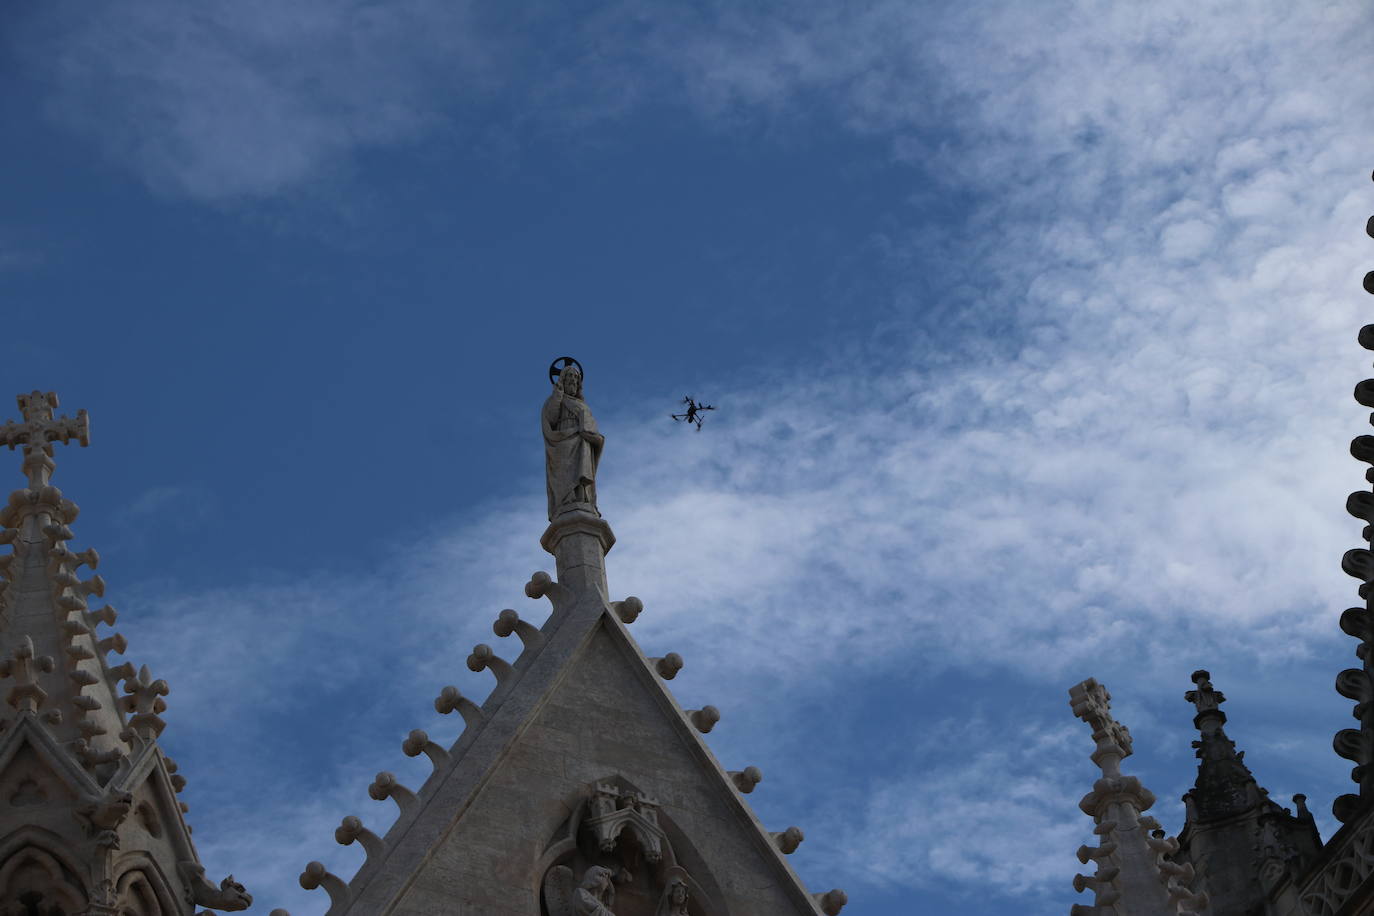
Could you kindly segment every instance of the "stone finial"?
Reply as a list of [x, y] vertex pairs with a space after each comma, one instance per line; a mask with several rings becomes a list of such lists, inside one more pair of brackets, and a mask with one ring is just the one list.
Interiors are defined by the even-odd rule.
[[464, 721], [466, 727], [474, 727], [484, 719], [485, 715], [477, 704], [463, 695], [456, 686], [449, 685], [444, 687], [434, 701], [434, 708], [440, 715], [446, 715], [458, 710]]
[[513, 672], [512, 666], [507, 662], [495, 654], [493, 649], [488, 644], [477, 644], [473, 649], [466, 662], [468, 669], [474, 672], [489, 670], [496, 678], [499, 685], [509, 679]]
[[50, 569], [56, 564], [70, 562], [73, 570], [85, 565], [93, 571], [98, 568], [100, 561], [100, 554], [92, 547], [79, 552], [71, 551], [64, 547], [54, 548], [50, 555], [49, 564]]
[[643, 604], [641, 600], [633, 595], [622, 600], [609, 603], [611, 608], [622, 622], [628, 625], [634, 623], [643, 610]]
[[742, 771], [729, 771], [728, 775], [735, 786], [743, 794], [750, 794], [764, 778], [760, 768], [753, 766], [748, 766]]
[[347, 846], [357, 842], [362, 846], [365, 852], [367, 862], [377, 862], [381, 860], [385, 850], [385, 846], [381, 838], [374, 832], [365, 827], [360, 818], [351, 815], [343, 818], [340, 825], [335, 832], [335, 839], [338, 844]]
[[696, 729], [703, 734], [710, 733], [721, 718], [719, 710], [710, 704], [699, 709], [687, 710], [688, 717]]
[[848, 901], [847, 894], [842, 890], [837, 888], [826, 892], [813, 895], [816, 904], [825, 916], [838, 916]]
[[426, 731], [420, 729], [416, 729], [411, 731], [402, 745], [402, 752], [409, 757], [415, 757], [422, 753], [426, 754], [435, 770], [446, 769], [451, 762], [451, 757], [448, 751], [430, 739]]
[[54, 468], [52, 442], [59, 441], [65, 444], [75, 438], [82, 447], [89, 445], [89, 419], [86, 410], [79, 410], [75, 418], [65, 416], [55, 417], [53, 411], [60, 405], [56, 393], [34, 391], [29, 394], [19, 394], [16, 398], [23, 422], [6, 421], [0, 428], [0, 443], [12, 450], [21, 445], [24, 452], [23, 471], [29, 478], [30, 489], [46, 486]]
[[521, 619], [519, 613], [512, 609], [503, 609], [493, 624], [493, 632], [499, 637], [504, 638], [509, 637], [513, 633], [518, 635], [525, 650], [537, 649], [544, 644], [544, 634], [534, 625]]
[[543, 597], [548, 597], [556, 613], [572, 605], [573, 595], [571, 589], [559, 583], [548, 573], [544, 571], [535, 571], [523, 589], [528, 598], [536, 600]]
[[775, 845], [782, 853], [789, 855], [797, 850], [805, 838], [802, 830], [795, 826], [789, 826], [785, 830], [771, 834]]
[[97, 643], [97, 649], [103, 654], [108, 654], [112, 652], [118, 655], [123, 655], [127, 650], [128, 646], [128, 642], [126, 637], [119, 633], [115, 633], [110, 636], [100, 639]]
[[102, 623], [108, 626], [113, 626], [117, 620], [118, 614], [115, 608], [107, 604], [94, 611], [87, 612], [87, 625], [92, 628], [98, 624]]
[[0, 677], [13, 679], [15, 683], [7, 695], [7, 702], [16, 709], [22, 712], [36, 713], [48, 696], [37, 682], [39, 673], [51, 673], [54, 669], [54, 660], [48, 656], [36, 656], [32, 639], [26, 635], [14, 649], [10, 658], [0, 662]]
[[1093, 755], [1094, 763], [1100, 763], [1103, 757], [1114, 756], [1117, 761], [1132, 754], [1132, 743], [1129, 729], [1114, 720], [1110, 712], [1110, 693], [1092, 677], [1069, 689], [1070, 703], [1074, 716], [1083, 720], [1093, 729], [1092, 736], [1097, 745]]
[[671, 652], [662, 657], [654, 657], [648, 658], [655, 670], [664, 680], [673, 680], [685, 665], [682, 658], [677, 652]]
[[323, 887], [330, 897], [330, 911], [342, 912], [347, 908], [351, 895], [347, 883], [329, 871], [321, 862], [313, 861], [306, 866], [299, 879], [300, 886], [307, 891]]
[[124, 712], [131, 713], [128, 726], [145, 740], [155, 738], [164, 730], [166, 722], [159, 715], [167, 709], [167, 703], [161, 698], [169, 695], [170, 689], [165, 680], [152, 678], [148, 666], [144, 665], [140, 669], [136, 678], [129, 678], [124, 681], [124, 689], [128, 695], [122, 698]]
[[368, 788], [369, 796], [375, 800], [382, 801], [391, 798], [397, 805], [402, 815], [415, 807], [418, 802], [418, 796], [411, 790], [400, 783], [394, 774], [388, 771], [383, 771], [378, 773], [372, 784]]
[[1080, 874], [1075, 875], [1072, 884], [1075, 891], [1080, 893], [1090, 889], [1096, 891], [1110, 887], [1111, 882], [1115, 881], [1120, 872], [1119, 868], [1112, 866], [1106, 866], [1099, 869], [1095, 875], [1091, 876]]
[[1117, 848], [1115, 843], [1109, 842], [1104, 842], [1098, 846], [1090, 847], [1085, 844], [1080, 846], [1076, 854], [1080, 862], [1085, 865], [1090, 861], [1110, 856]]
[[1191, 678], [1197, 689], [1185, 692], [1185, 700], [1195, 706], [1197, 713], [1195, 723], [1199, 728], [1205, 719], [1214, 720], [1218, 726], [1226, 721], [1226, 715], [1219, 708], [1226, 698], [1223, 693], [1214, 689], [1210, 679], [1210, 673], [1202, 668], [1192, 673]]

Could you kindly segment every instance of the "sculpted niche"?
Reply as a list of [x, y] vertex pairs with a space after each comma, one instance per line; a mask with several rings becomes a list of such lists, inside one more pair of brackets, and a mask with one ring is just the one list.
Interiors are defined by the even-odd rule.
[[564, 356], [549, 369], [554, 388], [541, 410], [541, 425], [545, 446], [549, 521], [564, 513], [580, 511], [599, 516], [596, 500], [595, 478], [605, 439], [598, 431], [595, 419], [583, 397], [583, 376], [579, 363]]
[[718, 893], [705, 873], [706, 869], [679, 834], [675, 842], [656, 801], [617, 776], [591, 784], [572, 815], [551, 843], [544, 861], [549, 864], [540, 881], [544, 916], [728, 916], [722, 908], [710, 902]]

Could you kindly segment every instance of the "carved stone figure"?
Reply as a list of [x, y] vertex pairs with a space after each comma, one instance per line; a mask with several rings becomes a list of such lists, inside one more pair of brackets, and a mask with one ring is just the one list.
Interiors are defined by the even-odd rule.
[[545, 443], [548, 514], [551, 521], [560, 514], [577, 510], [586, 511], [599, 516], [596, 504], [595, 477], [605, 438], [598, 433], [595, 419], [582, 396], [582, 373], [575, 364], [568, 364], [560, 371], [552, 393], [543, 406], [541, 417], [541, 426]]
[[614, 904], [615, 891], [611, 870], [605, 867], [593, 865], [587, 868], [580, 883], [575, 883], [572, 870], [566, 866], [554, 866], [544, 880], [544, 894], [546, 905], [551, 916], [615, 916], [611, 908]]
[[688, 903], [690, 892], [686, 879], [686, 872], [678, 866], [669, 869], [665, 888], [656, 911], [656, 916], [689, 916]]
[[601, 866], [590, 866], [585, 873], [580, 885], [574, 894], [574, 912], [579, 916], [615, 916], [610, 908], [614, 903], [615, 893], [611, 870]]
[[204, 867], [197, 863], [183, 862], [178, 865], [191, 890], [193, 902], [200, 906], [231, 911], [246, 910], [252, 903], [252, 896], [247, 893], [243, 885], [237, 882], [231, 875], [222, 880], [218, 888], [206, 878]]

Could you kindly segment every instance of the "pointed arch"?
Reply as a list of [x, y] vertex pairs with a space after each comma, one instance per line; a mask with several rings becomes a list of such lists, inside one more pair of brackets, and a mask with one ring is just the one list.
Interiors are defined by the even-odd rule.
[[76, 916], [86, 910], [89, 897], [79, 864], [70, 857], [60, 853], [60, 838], [45, 829], [25, 826], [15, 831], [0, 842], [0, 914], [18, 916], [37, 911], [54, 916]]
[[116, 886], [119, 916], [172, 916], [180, 912], [176, 895], [162, 870], [151, 855], [141, 850], [134, 850], [120, 856], [115, 862]]

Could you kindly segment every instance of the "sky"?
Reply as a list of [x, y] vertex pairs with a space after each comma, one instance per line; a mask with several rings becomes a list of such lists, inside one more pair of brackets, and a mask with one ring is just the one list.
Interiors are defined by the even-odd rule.
[[[534, 614], [521, 589], [532, 570], [548, 568], [537, 418], [553, 357], [575, 355], [607, 446], [597, 480], [601, 510], [619, 537], [607, 563], [611, 592], [645, 601], [634, 635], [650, 653], [680, 652], [687, 665], [670, 687], [685, 707], [715, 704], [724, 717], [707, 741], [725, 764], [766, 774], [749, 801], [766, 824], [806, 831], [792, 864], [813, 891], [844, 887], [855, 915], [1050, 916], [1084, 900], [1070, 886], [1092, 824], [1076, 807], [1095, 777], [1088, 727], [1070, 716], [1066, 689], [1089, 675], [1106, 684], [1137, 748], [1125, 766], [1160, 797], [1154, 813], [1174, 833], [1194, 774], [1189, 672], [1205, 666], [1227, 698], [1228, 732], [1277, 800], [1303, 791], [1328, 836], [1331, 800], [1352, 788], [1329, 739], [1352, 720], [1332, 681], [1355, 657], [1336, 619], [1358, 596], [1338, 559], [1361, 535], [1342, 503], [1363, 481], [1347, 450], [1366, 413], [1349, 398], [1370, 359], [1354, 342], [1370, 301], [1358, 287], [1374, 256], [1362, 225], [1374, 209], [1370, 7], [1351, 2], [918, 2], [473, 3], [466, 0], [138, 0], [99, 4], [5, 4], [0, 42], [0, 363], [13, 392], [50, 389], [93, 418], [90, 449], [63, 448], [54, 482], [82, 506], [75, 546], [97, 546], [131, 659], [171, 682], [164, 746], [180, 763], [200, 855], [215, 878], [231, 871], [256, 896], [252, 912], [320, 916], [328, 899], [295, 883], [311, 858], [349, 878], [363, 857], [331, 836], [344, 814], [382, 834], [396, 809], [365, 794], [379, 769], [417, 785], [425, 769], [398, 750], [410, 728], [456, 733], [430, 706], [445, 683], [481, 698], [492, 680], [463, 666], [503, 606]], [[718, 405], [698, 433], [667, 417], [687, 394]]]

